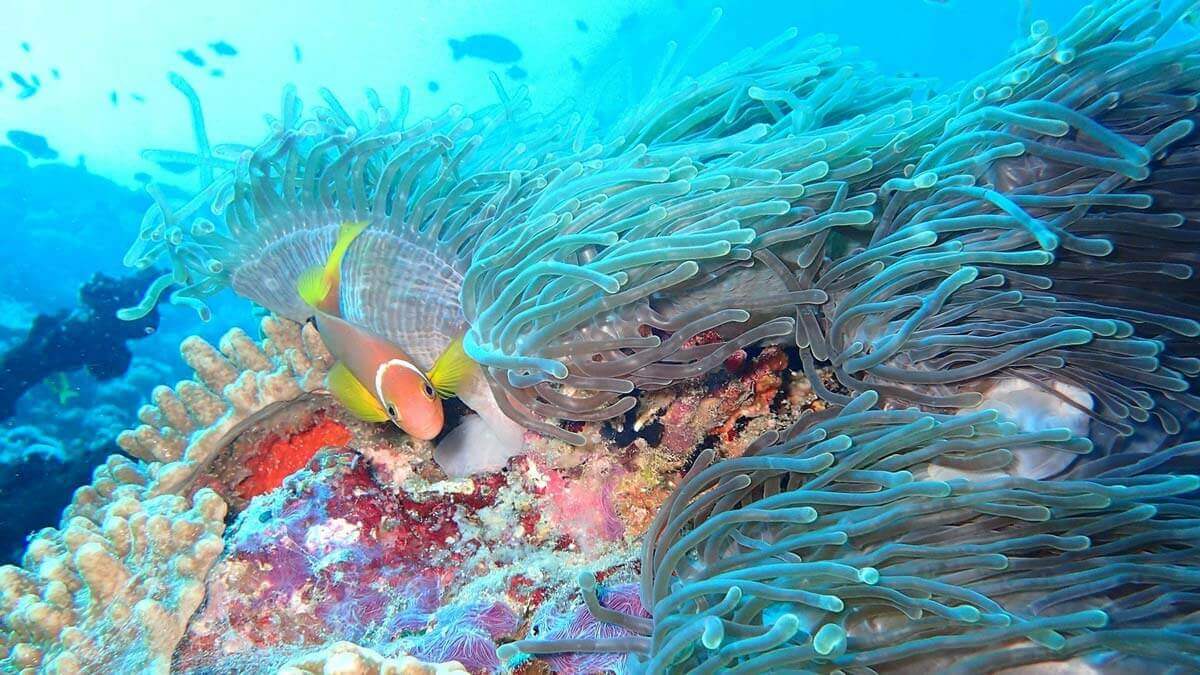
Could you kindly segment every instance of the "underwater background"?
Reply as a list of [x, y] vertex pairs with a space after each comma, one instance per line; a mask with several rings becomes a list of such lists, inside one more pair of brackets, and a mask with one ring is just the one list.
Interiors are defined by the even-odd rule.
[[[13, 4], [7, 13], [0, 96], [0, 219], [18, 239], [0, 251], [0, 327], [6, 345], [18, 343], [38, 316], [74, 311], [79, 289], [96, 273], [119, 277], [129, 274], [121, 260], [151, 200], [142, 186], [149, 178], [191, 190], [195, 177], [141, 158], [143, 148], [188, 148], [192, 138], [186, 100], [168, 83], [169, 72], [185, 76], [203, 99], [209, 134], [226, 142], [255, 142], [262, 113], [275, 108], [284, 85], [296, 84], [302, 97], [313, 99], [321, 86], [352, 100], [369, 86], [388, 93], [410, 88], [413, 115], [432, 115], [451, 104], [480, 107], [496, 100], [489, 73], [497, 73], [504, 87], [529, 86], [535, 107], [549, 109], [570, 98], [613, 114], [644, 93], [670, 42], [685, 43], [719, 5], [725, 12], [711, 39], [692, 57], [687, 70], [696, 73], [775, 36], [783, 26], [796, 26], [806, 33], [833, 33], [888, 71], [934, 77], [949, 85], [984, 69], [1006, 53], [1030, 16], [1021, 2], [824, 1], [725, 3], [673, 1], [659, 2], [484, 2], [355, 2], [342, 7], [321, 3], [208, 3], [202, 8], [138, 2]], [[71, 493], [115, 447], [115, 435], [131, 425], [153, 386], [186, 376], [177, 345], [190, 334], [215, 339], [233, 325], [251, 329], [256, 322], [248, 303], [227, 292], [216, 301], [213, 321], [202, 324], [191, 310], [163, 305], [157, 329], [126, 344], [134, 359], [127, 373], [101, 382], [79, 367], [46, 370], [3, 422], [0, 510], [3, 561], [17, 561], [28, 533], [56, 522]], [[457, 60], [451, 42], [473, 35], [497, 35], [518, 52], [513, 62], [501, 44]], [[1085, 3], [1079, 0], [1037, 2], [1036, 16], [1061, 23]]]
[[[293, 85], [300, 100], [321, 103], [325, 88], [351, 111], [373, 105], [363, 92], [371, 87], [389, 105], [405, 99], [410, 120], [440, 116], [452, 104], [471, 112], [527, 96], [532, 115], [568, 108], [591, 111], [599, 138], [626, 123], [623, 116], [638, 105], [659, 79], [660, 63], [695, 75], [735, 59], [746, 49], [757, 49], [793, 25], [801, 35], [837, 35], [837, 43], [885, 77], [921, 78], [923, 101], [954, 90], [1027, 46], [1036, 18], [1053, 28], [1067, 25], [1086, 4], [1084, 0], [792, 0], [790, 2], [717, 3], [698, 0], [613, 0], [604, 2], [362, 0], [348, 3], [213, 0], [206, 3], [0, 3], [5, 27], [0, 31], [0, 222], [8, 245], [0, 247], [0, 564], [21, 565], [33, 535], [44, 527], [67, 529], [65, 518], [89, 517], [97, 485], [132, 469], [109, 456], [120, 453], [144, 461], [150, 455], [164, 463], [189, 456], [190, 449], [163, 458], [148, 449], [146, 457], [129, 449], [153, 445], [147, 436], [131, 437], [139, 425], [171, 427], [171, 396], [187, 398], [185, 385], [196, 380], [218, 393], [235, 378], [220, 371], [216, 345], [238, 372], [270, 370], [252, 365], [260, 357], [273, 369], [294, 356], [270, 351], [267, 342], [288, 345], [318, 365], [323, 358], [307, 333], [225, 287], [197, 303], [169, 303], [167, 293], [149, 311], [116, 315], [137, 305], [156, 282], [154, 271], [130, 269], [127, 252], [156, 206], [149, 184], [175, 205], [208, 188], [212, 168], [196, 166], [195, 155], [142, 152], [148, 148], [197, 153], [193, 105], [198, 99], [207, 136], [215, 143], [254, 147], [264, 137], [264, 115], [277, 114], [286, 85]], [[385, 662], [401, 652], [420, 658], [395, 663], [404, 672], [456, 672], [427, 664], [457, 660], [473, 673], [513, 668], [524, 672], [710, 671], [807, 634], [809, 652], [757, 661], [746, 672], [774, 672], [802, 656], [820, 671], [870, 672], [868, 662], [836, 662], [847, 650], [847, 631], [834, 623], [819, 624], [800, 611], [762, 610], [754, 616], [764, 634], [725, 639], [702, 617], [662, 638], [640, 640], [655, 608], [636, 598], [639, 589], [618, 587], [597, 596], [597, 578], [579, 570], [608, 571], [598, 576], [629, 581], [628, 551], [641, 550], [637, 534], [649, 528], [667, 540], [663, 523], [650, 523], [662, 504], [674, 504], [672, 518], [696, 517], [696, 529], [710, 514], [699, 516], [680, 505], [711, 487], [714, 495], [733, 484], [703, 467], [726, 438], [739, 454], [715, 452], [751, 461], [755, 454], [791, 453], [826, 469], [814, 457], [837, 452], [824, 439], [845, 432], [854, 442], [875, 443], [874, 431], [844, 431], [833, 418], [821, 415], [834, 400], [851, 415], [884, 415], [870, 393], [837, 390], [832, 378], [802, 394], [761, 400], [761, 380], [785, 369], [794, 374], [806, 370], [796, 354], [743, 345], [732, 380], [705, 380], [706, 392], [684, 406], [660, 405], [660, 419], [644, 424], [623, 412], [624, 425], [595, 421], [596, 437], [626, 453], [652, 445], [686, 449], [671, 461], [647, 466], [625, 455], [602, 470], [555, 446], [545, 452], [556, 459], [546, 465], [531, 461], [511, 477], [460, 488], [438, 488], [425, 496], [388, 503], [398, 493], [393, 483], [380, 488], [348, 460], [333, 455], [321, 466], [308, 454], [264, 469], [264, 486], [232, 496], [201, 480], [189, 487], [188, 501], [161, 507], [180, 529], [212, 548], [209, 565], [225, 541], [215, 582], [200, 591], [181, 585], [163, 592], [171, 598], [161, 619], [172, 623], [172, 651], [137, 642], [136, 650], [102, 645], [75, 650], [89, 655], [67, 664], [108, 664], [110, 672], [272, 672], [290, 658], [298, 672], [321, 672], [336, 657], [361, 669], [327, 672], [381, 672]], [[933, 617], [985, 625], [979, 645], [1031, 635], [1036, 648], [1064, 650], [1063, 657], [1082, 654], [1088, 669], [1139, 672], [1136, 665], [1091, 656], [1144, 638], [1132, 628], [1108, 642], [1082, 640], [1081, 634], [1104, 623], [1088, 605], [1066, 624], [1005, 631], [1007, 625], [1038, 620], [1024, 614], [1010, 616], [971, 590], [937, 596], [942, 588], [927, 588], [913, 581], [912, 598], [896, 599], [898, 592], [856, 595], [830, 579], [873, 585], [873, 553], [845, 559], [842, 566], [805, 571], [803, 579], [820, 578], [827, 595], [786, 600], [829, 612], [832, 602], [895, 603], [913, 622], [895, 642], [915, 644], [942, 635]], [[967, 568], [997, 569], [1006, 550], [999, 539], [1041, 542], [1056, 551], [1080, 551], [1085, 535], [1106, 531], [1093, 521], [1061, 530], [1030, 524], [1050, 520], [1037, 511], [1141, 498], [1157, 475], [1130, 477], [1128, 486], [1052, 493], [1048, 501], [980, 507], [987, 516], [1022, 521], [1003, 537], [982, 537], [942, 557], [971, 556], [968, 562], [913, 564], [892, 573], [912, 577], [944, 575], [965, 585], [978, 581]], [[1131, 601], [1131, 625], [1142, 618], [1178, 627], [1179, 672], [1200, 663], [1200, 631], [1193, 615], [1200, 603], [1193, 548], [1140, 532], [1165, 562], [1150, 571], [1120, 568], [1138, 555], [1068, 571], [1034, 564], [1012, 586], [1029, 583], [1029, 593], [1051, 595], [1026, 579], [1042, 573], [1067, 575], [1093, 591], [1142, 574], [1171, 589], [1160, 608]], [[504, 547], [507, 536], [490, 520], [509, 520], [541, 538], [527, 572], [504, 577], [510, 598], [520, 597], [522, 611], [511, 606], [449, 602], [448, 569], [487, 550], [488, 559], [517, 567], [527, 564]], [[902, 431], [889, 451], [918, 453], [968, 435], [980, 441], [980, 456], [954, 455], [953, 468], [990, 466], [1010, 431], [1001, 421], [965, 416], [974, 427], [966, 432], [939, 416], [936, 423], [898, 414], [879, 423]], [[280, 422], [263, 444], [364, 447], [394, 443], [395, 437], [358, 437], [359, 430], [327, 410], [306, 409], [303, 432], [293, 419]], [[1124, 523], [1150, 518], [1155, 509], [1176, 518], [1170, 529], [1180, 540], [1196, 541], [1195, 487], [1179, 469], [1163, 481], [1161, 501], [1103, 517]], [[388, 551], [340, 546], [351, 518], [333, 515], [338, 507], [359, 514], [370, 499], [386, 505], [373, 518], [392, 518], [417, 534]], [[323, 606], [322, 625], [363, 626], [362, 631], [346, 630], [336, 634], [360, 645], [403, 645], [383, 654], [333, 645], [320, 630], [280, 616], [306, 603]], [[325, 586], [287, 579], [295, 587], [270, 601], [248, 600], [259, 580], [248, 568], [291, 570], [330, 575]], [[770, 431], [776, 403], [786, 397], [797, 415], [811, 411], [819, 422], [804, 435], [788, 440]], [[525, 519], [539, 498], [573, 507], [554, 514], [561, 523], [586, 522], [572, 536], [545, 533]], [[672, 431], [671, 413], [681, 429], [706, 412], [705, 401], [729, 397], [737, 385], [750, 387], [731, 409], [715, 414], [720, 421], [692, 434]], [[1197, 36], [1189, 14], [1155, 36], [1161, 49], [1191, 45]], [[1115, 347], [1076, 363], [1083, 370], [1100, 357], [1137, 371], [1149, 353]], [[1186, 396], [1194, 392], [1194, 379], [1178, 386], [1165, 375], [1130, 376], [1157, 396], [1160, 389]], [[429, 540], [451, 547], [477, 538], [476, 548], [448, 553], [441, 567], [410, 563], [428, 554]], [[1191, 377], [1197, 350], [1194, 335], [1162, 362]], [[267, 542], [273, 538], [319, 541], [294, 559], [277, 560]], [[427, 487], [437, 481], [424, 469], [399, 468], [376, 447], [373, 462]], [[910, 514], [914, 519], [929, 517], [929, 537], [902, 545], [932, 546], [942, 539], [950, 524], [924, 512]], [[550, 551], [568, 551], [587, 560], [559, 578], [545, 571], [559, 565]], [[1083, 454], [1078, 442], [1022, 428], [1028, 442], [1067, 446], [1072, 454]], [[1184, 428], [1176, 442], [1191, 441], [1196, 412], [1186, 406], [1166, 427]], [[21, 663], [43, 662], [6, 644], [0, 663], [17, 673]], [[413, 598], [399, 611], [379, 609], [397, 579], [408, 585], [393, 591]], [[1157, 2], [1137, 1], [1125, 21], [1166, 12]], [[1026, 661], [997, 658], [975, 662], [962, 672], [980, 672]], [[262, 405], [236, 422], [238, 435], [258, 433], [250, 428], [270, 406]], [[587, 640], [597, 649], [538, 647], [538, 640]], [[547, 595], [569, 588], [580, 607], [544, 602]], [[676, 503], [670, 490], [692, 479], [704, 484]], [[1164, 243], [1194, 261], [1195, 238]], [[1193, 285], [1178, 301], [1186, 318], [1197, 299]], [[903, 649], [881, 641], [854, 643], [861, 651]], [[1191, 448], [1171, 450], [1180, 467], [1191, 468]], [[657, 658], [627, 663], [611, 655], [650, 652]], [[1162, 642], [1129, 649], [1128, 654], [1162, 654]], [[791, 528], [810, 516], [799, 507], [786, 509]], [[373, 600], [348, 599], [352, 588], [370, 588]], [[7, 624], [12, 635], [38, 632], [19, 621]], [[1185, 262], [1168, 271], [1176, 280], [1190, 280]], [[195, 489], [208, 486], [222, 496], [221, 507]], [[720, 19], [694, 51], [693, 39], [707, 30], [720, 7]], [[319, 657], [306, 657], [297, 645], [326, 647]], [[568, 433], [590, 434], [592, 427], [565, 422]], [[449, 420], [466, 414], [465, 406], [447, 404]], [[671, 555], [646, 544], [650, 562]], [[1096, 272], [1086, 265], [1063, 288]], [[723, 654], [704, 666], [694, 653]], [[174, 612], [176, 607], [201, 608], [189, 627], [190, 612]], [[550, 653], [545, 662], [534, 666], [529, 654]], [[468, 528], [463, 511], [483, 513]], [[151, 471], [141, 483], [169, 482]], [[1104, 337], [1117, 343], [1123, 336], [1115, 326]], [[794, 533], [763, 535], [770, 545]], [[455, 625], [470, 625], [474, 633], [451, 634]], [[1113, 593], [1129, 595], [1160, 587], [1146, 586]], [[272, 636], [301, 636], [279, 647]], [[786, 490], [786, 482], [763, 488], [768, 494]], [[757, 466], [748, 461], [739, 470], [753, 476]], [[233, 471], [232, 464], [212, 469], [213, 476]], [[271, 523], [287, 519], [284, 532], [271, 530]], [[372, 570], [370, 577], [355, 577], [349, 569]], [[611, 476], [647, 481], [634, 487]], [[110, 624], [129, 631], [129, 617]], [[537, 623], [542, 634], [518, 633]], [[881, 463], [879, 473], [905, 468]], [[826, 552], [833, 539], [811, 545]], [[925, 654], [939, 649], [938, 643], [922, 645]], [[300, 385], [306, 396], [320, 384]], [[944, 388], [923, 397], [950, 396]], [[1071, 391], [1056, 396], [1072, 405]], [[740, 542], [747, 550], [768, 544]], [[856, 491], [844, 485], [829, 494]], [[1017, 594], [1001, 582], [982, 580]], [[824, 403], [824, 387], [836, 389]], [[1082, 483], [1094, 475], [1070, 475]], [[881, 489], [905, 489], [885, 481]], [[318, 600], [309, 593], [321, 588]]]

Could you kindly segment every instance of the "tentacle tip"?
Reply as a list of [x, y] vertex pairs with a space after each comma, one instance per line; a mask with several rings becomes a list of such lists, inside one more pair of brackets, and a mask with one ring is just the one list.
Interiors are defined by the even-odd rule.
[[581, 571], [577, 577], [577, 583], [582, 590], [587, 591], [592, 591], [596, 588], [597, 580], [595, 575], [589, 571]]
[[496, 656], [501, 663], [505, 663], [521, 656], [523, 653], [518, 646], [517, 643], [507, 643], [496, 648]]

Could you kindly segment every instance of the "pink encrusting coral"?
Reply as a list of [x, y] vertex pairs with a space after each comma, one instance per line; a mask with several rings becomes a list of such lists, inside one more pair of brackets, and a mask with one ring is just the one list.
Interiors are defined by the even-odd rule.
[[459, 481], [429, 482], [413, 473], [401, 485], [390, 482], [391, 473], [352, 448], [333, 447], [317, 452], [305, 467], [277, 489], [252, 500], [230, 529], [225, 553], [208, 578], [208, 602], [192, 623], [175, 659], [181, 668], [229, 668], [272, 662], [296, 650], [343, 640], [371, 646], [386, 654], [405, 653], [430, 662], [458, 661], [474, 673], [498, 670], [497, 644], [520, 637], [525, 621], [555, 589], [573, 587], [573, 574], [598, 560], [628, 561], [633, 558], [633, 545], [610, 501], [615, 488], [600, 477], [616, 475], [627, 482], [638, 476], [584, 467], [572, 477], [529, 457], [515, 459], [506, 471]]
[[546, 477], [543, 491], [550, 508], [549, 515], [565, 529], [564, 535], [586, 552], [603, 544], [620, 540], [626, 529], [618, 514], [614, 499], [614, 485], [621, 474], [625, 473], [621, 468], [596, 470], [605, 462], [595, 462], [587, 464], [579, 476], [574, 479], [563, 473], [546, 466], [541, 467]]

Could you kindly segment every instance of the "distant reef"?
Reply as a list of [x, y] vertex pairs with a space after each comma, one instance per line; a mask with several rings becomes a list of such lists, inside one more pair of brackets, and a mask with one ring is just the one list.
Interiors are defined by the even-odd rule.
[[85, 367], [96, 379], [105, 380], [121, 376], [128, 369], [132, 356], [125, 341], [147, 337], [157, 329], [160, 320], [156, 310], [135, 321], [121, 321], [115, 311], [138, 301], [158, 272], [147, 270], [130, 277], [116, 278], [97, 273], [79, 289], [79, 307], [73, 310], [38, 315], [24, 339], [0, 357], [0, 420], [14, 415], [16, 402], [28, 389], [54, 375]]

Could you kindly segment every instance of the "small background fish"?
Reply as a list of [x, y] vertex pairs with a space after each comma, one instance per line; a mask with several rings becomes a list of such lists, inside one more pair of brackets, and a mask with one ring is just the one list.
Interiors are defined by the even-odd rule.
[[449, 39], [448, 43], [451, 48], [454, 60], [460, 60], [467, 56], [500, 63], [512, 63], [521, 59], [522, 53], [518, 46], [510, 40], [502, 36], [493, 34], [476, 34], [461, 40]]

